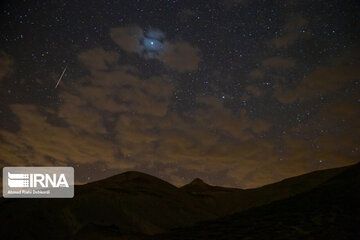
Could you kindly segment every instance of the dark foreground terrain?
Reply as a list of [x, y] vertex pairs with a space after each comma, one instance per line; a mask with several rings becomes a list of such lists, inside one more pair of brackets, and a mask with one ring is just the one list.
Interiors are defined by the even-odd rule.
[[0, 199], [1, 239], [360, 239], [360, 164], [352, 166], [314, 172], [255, 189], [245, 190], [210, 186], [198, 179], [183, 187], [179, 188], [152, 176], [137, 172], [128, 172], [100, 181], [76, 187], [74, 199]]

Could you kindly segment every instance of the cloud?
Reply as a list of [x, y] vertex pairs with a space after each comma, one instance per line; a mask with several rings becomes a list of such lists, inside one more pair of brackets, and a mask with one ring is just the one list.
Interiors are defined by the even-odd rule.
[[[111, 60], [111, 63], [115, 63], [115, 57], [117, 57], [114, 53], [108, 52], [104, 53], [104, 50], [89, 50], [80, 54], [79, 58], [90, 70], [93, 74], [85, 80], [90, 84], [79, 87], [78, 91], [80, 99], [98, 110], [105, 110], [114, 113], [122, 113], [126, 112], [159, 116], [165, 115], [171, 99], [173, 88], [167, 76], [159, 76], [142, 79], [138, 78], [138, 71], [135, 67], [128, 65], [114, 65], [111, 71], [104, 65]], [[100, 63], [97, 65], [92, 65], [92, 59], [95, 52], [99, 52], [96, 62]]]
[[116, 114], [127, 115], [137, 115], [149, 117], [153, 116], [157, 117], [165, 115], [167, 111], [173, 86], [163, 77], [151, 77], [147, 79], [139, 79], [136, 68], [129, 66], [121, 66], [116, 64], [117, 55], [112, 52], [107, 52], [101, 49], [93, 49], [79, 54], [79, 60], [90, 70], [91, 75], [78, 79], [77, 84], [69, 89], [65, 84], [60, 95], [63, 103], [57, 111], [47, 108], [40, 108], [33, 105], [18, 104], [10, 106], [12, 112], [19, 118], [20, 124], [19, 132], [12, 133], [2, 130], [0, 134], [5, 143], [0, 145], [0, 160], [3, 165], [59, 165], [78, 164], [83, 165], [100, 163], [111, 169], [117, 169], [121, 171], [135, 167], [139, 164], [122, 157], [120, 144], [104, 137], [109, 134], [107, 122], [116, 121]]
[[198, 99], [199, 102], [205, 105], [197, 111], [195, 115], [198, 121], [202, 122], [209, 123], [212, 127], [220, 129], [228, 134], [236, 137], [240, 139], [248, 139], [246, 132], [251, 132], [250, 136], [254, 133], [257, 134], [261, 133], [270, 129], [271, 125], [267, 122], [263, 120], [257, 119], [249, 119], [247, 116], [245, 111], [240, 112], [239, 116], [234, 116], [231, 110], [225, 108], [219, 100], [215, 98], [211, 97], [202, 97]]
[[181, 72], [193, 71], [197, 69], [200, 58], [200, 52], [198, 48], [193, 46], [187, 42], [180, 40], [172, 42], [165, 40], [165, 34], [159, 30], [156, 29], [145, 31], [145, 35], [143, 30], [137, 26], [126, 26], [128, 27], [116, 28], [112, 28], [110, 32], [111, 37], [116, 44], [122, 49], [129, 52], [134, 52], [146, 58], [156, 58], [174, 70]]
[[[272, 146], [267, 140], [262, 142], [257, 140], [256, 136], [269, 130], [271, 125], [263, 120], [255, 119], [249, 119], [245, 113], [236, 116], [217, 99], [212, 97], [199, 98], [200, 107], [189, 115], [182, 115], [172, 112], [162, 117], [153, 117], [142, 115], [133, 115], [127, 114], [119, 117], [116, 127], [117, 137], [117, 141], [121, 143], [123, 154], [134, 159], [144, 159], [143, 165], [153, 165], [159, 162], [181, 167], [185, 171], [194, 171], [199, 175], [203, 175], [208, 172], [228, 171], [230, 165], [235, 172], [235, 167], [239, 172], [235, 179], [239, 185], [245, 186], [245, 183], [240, 181], [243, 177], [245, 170], [240, 170], [245, 166], [252, 166], [246, 171], [255, 171], [259, 164], [268, 162]], [[253, 186], [260, 183], [258, 182], [248, 183]], [[234, 179], [234, 176], [226, 176], [226, 178]]]
[[[0, 133], [5, 143], [1, 145], [0, 159], [7, 165], [66, 165], [70, 162], [74, 163], [87, 163], [104, 162], [110, 166], [114, 164], [118, 165], [122, 164], [113, 157], [116, 155], [116, 150], [110, 142], [90, 132], [86, 132], [82, 133], [74, 131], [71, 128], [54, 126], [50, 124], [36, 106], [15, 104], [10, 106], [12, 111], [20, 118], [21, 128], [17, 133], [11, 133], [1, 130]], [[45, 111], [51, 111], [49, 108]]]
[[[111, 76], [107, 76], [107, 80], [118, 80], [119, 82], [112, 85], [107, 82], [107, 85], [100, 85], [100, 82], [94, 82], [96, 85], [82, 87], [79, 91], [82, 97], [94, 107], [99, 110], [105, 110], [112, 113], [134, 112], [144, 114], [155, 115], [160, 116], [166, 114], [170, 99], [166, 97], [171, 94], [172, 87], [164, 78], [158, 77], [151, 78], [146, 81], [140, 80], [132, 76], [128, 76], [122, 71], [117, 72], [113, 72]], [[156, 92], [162, 89], [165, 91], [156, 96]], [[157, 90], [152, 84], [158, 84], [159, 88]], [[127, 78], [133, 78], [133, 81], [126, 82]], [[115, 79], [123, 74], [125, 78]], [[95, 81], [100, 81], [100, 79], [92, 79]], [[151, 87], [147, 88], [148, 85], [152, 85]], [[109, 87], [113, 86], [113, 88]]]
[[104, 49], [100, 48], [96, 48], [81, 53], [78, 55], [78, 59], [90, 70], [93, 72], [101, 71], [105, 71], [108, 70], [110, 66], [112, 66], [117, 63], [119, 56], [116, 52], [110, 51], [105, 51]]
[[70, 93], [63, 93], [61, 96], [64, 102], [58, 112], [58, 116], [69, 124], [69, 126], [73, 131], [78, 133], [85, 132], [97, 134], [106, 134], [106, 129], [103, 123], [103, 120], [101, 116], [93, 107], [80, 96], [74, 95]]
[[180, 41], [173, 43], [165, 42], [164, 46], [164, 50], [161, 54], [161, 60], [169, 66], [174, 69], [180, 72], [192, 71], [197, 69], [200, 59], [199, 54], [199, 50], [188, 43], [184, 41]]
[[[293, 128], [288, 134], [284, 136], [284, 148], [287, 149], [285, 153], [289, 159], [294, 160], [295, 164], [294, 168], [298, 168], [299, 174], [301, 174], [316, 168], [321, 169], [331, 168], [354, 164], [358, 161], [360, 154], [360, 142], [358, 137], [360, 133], [360, 124], [358, 120], [360, 117], [360, 113], [356, 99], [352, 97], [334, 100], [325, 105], [308, 121]], [[299, 132], [306, 136], [313, 136], [311, 141], [303, 137], [299, 137]], [[287, 168], [290, 174], [295, 171], [291, 168]], [[303, 163], [302, 167], [297, 164]]]
[[14, 63], [11, 57], [4, 52], [2, 51], [0, 51], [0, 81], [7, 75], [13, 71], [13, 67]]
[[306, 32], [303, 31], [308, 23], [308, 22], [304, 17], [300, 15], [295, 15], [297, 16], [292, 16], [284, 26], [282, 35], [274, 39], [273, 39], [271, 43], [276, 47], [278, 48], [282, 47], [286, 47], [292, 44], [299, 39], [305, 39], [309, 37], [309, 32], [305, 31]]
[[262, 71], [259, 69], [256, 69], [252, 70], [249, 74], [250, 78], [255, 79], [262, 79], [264, 75], [263, 71]]
[[293, 68], [295, 65], [295, 61], [291, 59], [280, 57], [271, 57], [262, 61], [262, 65], [265, 67], [271, 68], [282, 69], [286, 69]]
[[140, 41], [143, 37], [143, 31], [140, 27], [136, 26], [128, 26], [126, 27], [116, 28], [112, 28], [110, 31], [110, 35], [113, 40], [121, 49], [126, 51], [140, 53], [141, 50]]
[[[183, 172], [191, 172], [194, 176], [204, 176], [210, 172], [214, 173], [222, 172], [224, 179], [228, 179], [226, 185], [251, 186], [262, 183], [253, 179], [251, 183], [242, 181], [246, 175], [244, 167], [249, 171], [256, 171], [259, 162], [268, 163], [271, 159], [272, 143], [268, 140], [258, 141], [257, 136], [271, 129], [271, 123], [258, 119], [252, 119], [243, 111], [236, 115], [230, 110], [224, 107], [221, 101], [213, 97], [202, 97], [198, 99], [199, 107], [192, 112], [181, 114], [169, 110], [174, 89], [168, 76], [155, 76], [141, 79], [136, 67], [128, 65], [119, 65], [117, 62], [118, 54], [98, 48], [80, 53], [78, 58], [88, 69], [91, 74], [80, 78], [70, 88], [65, 83], [60, 93], [62, 103], [57, 110], [21, 104], [11, 105], [11, 110], [20, 120], [19, 132], [11, 133], [1, 129], [0, 135], [4, 142], [0, 147], [0, 160], [3, 165], [79, 165], [78, 172], [86, 172], [83, 168], [100, 165], [114, 173], [131, 169], [155, 171], [159, 164], [173, 168], [181, 168]], [[184, 182], [180, 172], [178, 176], [167, 175], [169, 180], [179, 184]], [[78, 176], [78, 181], [84, 181], [84, 176]], [[230, 165], [232, 174], [227, 175]], [[101, 177], [107, 176], [102, 173]]]
[[263, 94], [262, 93], [261, 89], [255, 86], [249, 85], [246, 87], [246, 91], [251, 94], [255, 97], [259, 97]]
[[[264, 159], [264, 161], [256, 160], [254, 162], [240, 161], [242, 167], [247, 170], [242, 170], [235, 162], [227, 174], [233, 178], [240, 185], [246, 188], [253, 187], [301, 174], [320, 169], [325, 169], [339, 167], [354, 164], [358, 161], [360, 154], [360, 142], [358, 137], [360, 133], [360, 124], [358, 120], [360, 117], [360, 113], [357, 102], [359, 95], [350, 94], [340, 99], [333, 100], [325, 105], [309, 119], [295, 126], [287, 131], [281, 138], [280, 143], [275, 139], [261, 139], [258, 147], [263, 149], [263, 152], [257, 151], [257, 147], [253, 145], [249, 144], [247, 151], [253, 152], [252, 159]], [[281, 151], [275, 150], [281, 145]]]
[[348, 83], [352, 81], [360, 79], [360, 66], [358, 61], [352, 60], [358, 51], [351, 54], [347, 54], [337, 59], [333, 62], [327, 65], [320, 66], [315, 69], [312, 73], [305, 78], [297, 85], [295, 89], [283, 89], [279, 83], [275, 86], [275, 91], [274, 95], [280, 102], [285, 103], [291, 103], [297, 100], [301, 101], [305, 101], [321, 96], [323, 96], [329, 93], [337, 90], [341, 88]]
[[[265, 135], [272, 130], [272, 123], [252, 117], [244, 110], [233, 111], [225, 107], [222, 101], [214, 97], [198, 97], [196, 108], [191, 111], [179, 113], [171, 110], [174, 87], [171, 79], [168, 75], [142, 77], [137, 68], [131, 65], [120, 65], [117, 60], [120, 56], [114, 52], [97, 48], [80, 53], [78, 59], [88, 69], [90, 74], [79, 77], [71, 87], [66, 84], [59, 90], [62, 103], [57, 109], [38, 107], [34, 105], [18, 104], [10, 106], [12, 113], [19, 117], [20, 127], [17, 132], [0, 131], [0, 135], [3, 142], [0, 146], [0, 161], [2, 165], [79, 165], [77, 173], [88, 174], [89, 165], [112, 170], [107, 174], [113, 174], [127, 170], [145, 170], [158, 176], [159, 172], [174, 183], [182, 184], [186, 181], [181, 177], [184, 172], [193, 176], [206, 176], [209, 172], [224, 180], [222, 184], [241, 187], [255, 187], [319, 168], [313, 158], [322, 157], [329, 168], [337, 164], [334, 157], [330, 157], [330, 151], [315, 153], [308, 141], [296, 137], [295, 129], [283, 138], [283, 143], [287, 150], [282, 153], [277, 150], [279, 142]], [[342, 102], [338, 107], [331, 106], [334, 112], [331, 116], [337, 119], [343, 115], [356, 127], [355, 122], [358, 117], [353, 105], [346, 107]], [[262, 92], [253, 85], [249, 85], [245, 90], [257, 97]], [[318, 138], [319, 144], [333, 148], [325, 137]], [[209, 183], [217, 184], [216, 179], [209, 178]], [[348, 142], [353, 139], [343, 136], [342, 140]], [[344, 159], [340, 162], [349, 164], [350, 158]], [[99, 174], [94, 176], [107, 177], [106, 173]], [[78, 181], [84, 181], [84, 176], [78, 176]], [[279, 161], [282, 156], [285, 160]]]

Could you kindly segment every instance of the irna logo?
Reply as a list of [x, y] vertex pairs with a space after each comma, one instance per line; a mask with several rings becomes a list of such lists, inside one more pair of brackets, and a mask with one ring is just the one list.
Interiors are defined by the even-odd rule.
[[49, 174], [32, 174], [12, 173], [8, 172], [8, 186], [14, 188], [31, 188], [35, 187], [36, 188], [40, 186], [44, 188], [48, 188], [49, 186], [57, 188], [60, 187], [69, 187], [69, 185], [64, 174], [60, 174], [58, 177], [55, 173], [51, 175]]
[[72, 198], [74, 195], [74, 169], [71, 167], [3, 167], [3, 196], [6, 198]]

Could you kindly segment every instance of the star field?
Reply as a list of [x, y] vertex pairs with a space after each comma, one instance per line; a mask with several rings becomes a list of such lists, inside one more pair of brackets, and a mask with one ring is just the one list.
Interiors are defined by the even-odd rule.
[[[356, 1], [226, 1], [83, 1], [65, 2], [9, 1], [3, 4], [1, 15], [0, 42], [0, 160], [1, 166], [20, 165], [70, 165], [75, 167], [77, 182], [83, 183], [129, 170], [139, 170], [161, 177], [177, 185], [181, 185], [198, 176], [212, 184], [242, 187], [255, 187], [310, 171], [347, 165], [358, 162], [360, 153], [359, 129], [360, 105], [359, 38], [360, 34], [359, 18], [360, 4]], [[66, 66], [68, 66], [59, 86], [55, 89], [56, 82]]]

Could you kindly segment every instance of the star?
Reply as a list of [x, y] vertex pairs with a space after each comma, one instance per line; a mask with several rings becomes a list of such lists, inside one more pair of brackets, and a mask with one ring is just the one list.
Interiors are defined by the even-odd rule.
[[144, 55], [151, 58], [152, 57], [157, 57], [163, 49], [163, 43], [165, 36], [165, 34], [159, 30], [149, 30], [144, 32], [144, 37], [141, 42], [142, 43], [141, 45]]

